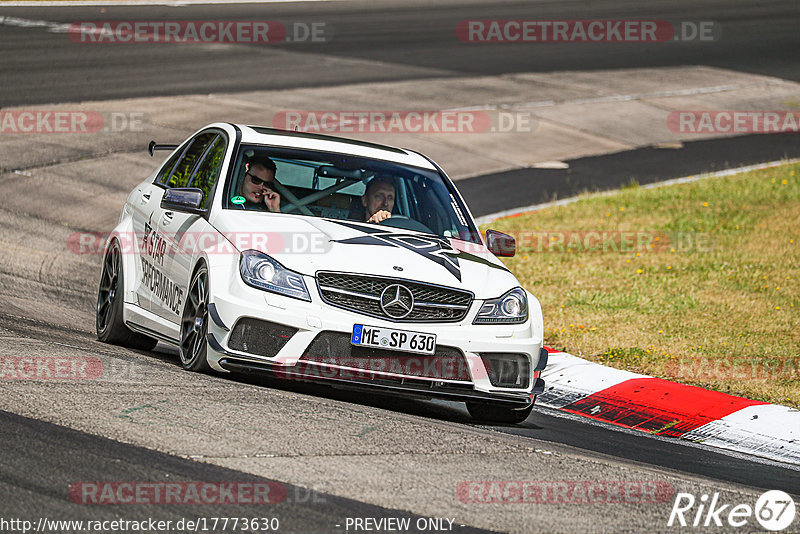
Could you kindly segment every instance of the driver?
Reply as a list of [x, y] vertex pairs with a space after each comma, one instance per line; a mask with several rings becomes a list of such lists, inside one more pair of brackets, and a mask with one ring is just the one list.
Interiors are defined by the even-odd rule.
[[245, 198], [244, 208], [273, 212], [280, 212], [280, 196], [275, 190], [272, 185], [275, 179], [276, 165], [274, 161], [265, 156], [257, 156], [250, 159], [245, 166], [245, 175], [240, 188], [241, 195]]
[[392, 179], [388, 177], [379, 176], [372, 179], [368, 184], [365, 192], [361, 199], [362, 204], [365, 209], [365, 222], [374, 223], [379, 223], [386, 219], [391, 218], [391, 212], [393, 208], [395, 200], [395, 187]]

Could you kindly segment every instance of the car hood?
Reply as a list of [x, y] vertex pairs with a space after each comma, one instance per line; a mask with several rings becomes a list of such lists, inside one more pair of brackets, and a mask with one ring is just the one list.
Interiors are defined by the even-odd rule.
[[477, 298], [494, 298], [519, 284], [515, 277], [484, 245], [439, 237], [391, 227], [357, 222], [305, 217], [283, 214], [227, 212], [222, 214], [213, 221], [215, 227], [240, 251], [250, 249], [259, 250], [277, 260], [285, 267], [305, 275], [314, 276], [317, 271], [332, 271], [415, 280], [472, 291]]

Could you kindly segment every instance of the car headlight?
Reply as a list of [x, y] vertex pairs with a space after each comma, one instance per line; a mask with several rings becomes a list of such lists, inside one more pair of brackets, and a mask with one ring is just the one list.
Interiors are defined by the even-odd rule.
[[514, 288], [499, 298], [485, 301], [472, 324], [513, 324], [522, 323], [526, 321], [528, 317], [528, 305], [526, 292], [521, 288]]
[[243, 281], [252, 287], [311, 302], [311, 298], [301, 274], [285, 268], [278, 262], [269, 256], [258, 251], [252, 250], [247, 250], [241, 253], [240, 262], [240, 271]]

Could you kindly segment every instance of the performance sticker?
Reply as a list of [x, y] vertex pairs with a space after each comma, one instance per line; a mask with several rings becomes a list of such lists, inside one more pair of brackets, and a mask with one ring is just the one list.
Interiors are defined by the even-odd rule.
[[150, 290], [155, 297], [168, 306], [173, 313], [179, 314], [183, 300], [183, 288], [166, 276], [155, 264], [163, 267], [166, 250], [166, 241], [163, 237], [153, 230], [149, 223], [145, 223], [145, 229], [142, 246], [143, 253], [141, 258], [142, 266], [142, 274], [141, 283]]
[[146, 254], [152, 258], [154, 262], [161, 266], [164, 264], [164, 256], [166, 252], [166, 240], [159, 234], [155, 231], [149, 223], [145, 223], [143, 240], [142, 245], [142, 249]]

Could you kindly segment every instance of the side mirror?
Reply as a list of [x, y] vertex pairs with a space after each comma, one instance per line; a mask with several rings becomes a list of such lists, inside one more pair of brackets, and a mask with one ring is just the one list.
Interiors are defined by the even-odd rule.
[[512, 257], [516, 254], [516, 243], [514, 237], [495, 230], [490, 229], [486, 231], [486, 241], [488, 250], [497, 256]]
[[161, 208], [168, 209], [173, 209], [179, 211], [201, 215], [205, 214], [205, 210], [201, 208], [203, 197], [203, 191], [198, 188], [171, 188], [166, 190], [160, 204]]

